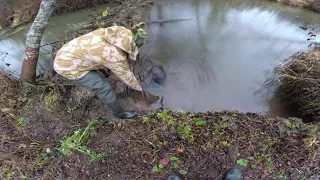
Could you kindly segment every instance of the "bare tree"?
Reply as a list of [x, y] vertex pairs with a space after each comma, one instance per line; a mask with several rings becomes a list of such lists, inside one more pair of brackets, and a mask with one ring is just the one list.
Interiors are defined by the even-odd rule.
[[50, 18], [54, 10], [57, 0], [42, 0], [40, 6], [40, 7], [33, 23], [28, 32], [27, 37], [26, 44], [26, 48], [23, 61], [22, 70], [20, 77], [21, 81], [34, 81], [36, 76], [36, 69], [38, 60], [39, 52], [40, 45], [43, 33], [47, 26], [48, 26]]

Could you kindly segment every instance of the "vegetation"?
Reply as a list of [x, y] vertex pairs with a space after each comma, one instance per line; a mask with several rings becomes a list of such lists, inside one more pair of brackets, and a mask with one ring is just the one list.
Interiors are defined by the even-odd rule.
[[[99, 111], [101, 104], [91, 103], [87, 108], [92, 109], [86, 113], [81, 107], [74, 109], [72, 114], [68, 112], [68, 104], [63, 100], [64, 94], [60, 92], [61, 100], [55, 102], [59, 104], [48, 113], [48, 106], [41, 105], [51, 101], [56, 93], [50, 92], [44, 96], [37, 92], [31, 101], [26, 108], [22, 108], [14, 113], [17, 118], [24, 114], [23, 118], [12, 119], [9, 114], [2, 114], [0, 154], [1, 159], [0, 170], [2, 179], [35, 179], [33, 178], [54, 179], [60, 177], [82, 179], [87, 179], [94, 176], [98, 179], [104, 179], [106, 171], [111, 179], [161, 179], [165, 174], [176, 172], [189, 179], [197, 179], [200, 175], [204, 178], [218, 177], [231, 167], [241, 167], [246, 173], [245, 179], [289, 179], [309, 178], [315, 175], [320, 164], [319, 124], [305, 124], [298, 118], [284, 119], [276, 119], [259, 116], [255, 114], [243, 114], [235, 112], [218, 112], [196, 113], [166, 110], [150, 113], [132, 121], [113, 121], [110, 115], [110, 121], [106, 122], [97, 117], [106, 115], [105, 110]], [[15, 122], [21, 122], [22, 126], [17, 126]], [[15, 96], [12, 94], [7, 100]], [[91, 119], [86, 123], [85, 119]], [[21, 161], [25, 156], [29, 157]]]
[[308, 0], [273, 0], [279, 2], [293, 6], [304, 8], [305, 8], [319, 12], [320, 12], [320, 1], [318, 0], [312, 0], [314, 1]]
[[[319, 59], [320, 55], [320, 48], [316, 48], [310, 52], [304, 53], [299, 53], [295, 55], [285, 64], [281, 64], [278, 70], [280, 74], [279, 78], [281, 85], [280, 84], [281, 95], [283, 99], [287, 106], [293, 108], [292, 111], [295, 112], [293, 115], [300, 117], [309, 122], [312, 121], [320, 121], [320, 61]], [[293, 126], [288, 124], [287, 126]]]
[[86, 144], [93, 130], [97, 128], [103, 124], [102, 120], [95, 119], [90, 122], [84, 130], [78, 130], [74, 132], [72, 136], [68, 137], [64, 137], [61, 141], [60, 145], [57, 149], [64, 155], [71, 155], [73, 150], [75, 150], [87, 155], [91, 157], [91, 161], [97, 161], [103, 158], [106, 155], [103, 153], [97, 153], [92, 150], [88, 147], [83, 144]]

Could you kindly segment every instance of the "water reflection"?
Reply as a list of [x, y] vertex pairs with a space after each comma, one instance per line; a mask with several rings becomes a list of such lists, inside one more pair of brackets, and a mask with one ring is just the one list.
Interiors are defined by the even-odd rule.
[[165, 105], [175, 109], [200, 111], [228, 109], [234, 109], [242, 111], [259, 112], [267, 112], [268, 108], [265, 98], [255, 92], [260, 89], [267, 78], [266, 74], [276, 66], [276, 61], [282, 60], [301, 50], [305, 50], [310, 43], [306, 41], [308, 32], [299, 28], [299, 26], [313, 25], [320, 22], [320, 16], [310, 11], [280, 5], [276, 3], [252, 1], [230, 0], [201, 0], [176, 0], [174, 1], [162, 1], [152, 8], [149, 15], [149, 20], [191, 18], [193, 20], [174, 23], [168, 23], [159, 25], [153, 24], [148, 26], [149, 51], [151, 55], [151, 59], [157, 63], [163, 65], [168, 72], [168, 81], [166, 86], [156, 93], [165, 97]]

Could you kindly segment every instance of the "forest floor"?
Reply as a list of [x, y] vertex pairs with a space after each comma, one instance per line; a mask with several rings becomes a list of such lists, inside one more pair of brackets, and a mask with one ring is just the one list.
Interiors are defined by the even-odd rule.
[[[319, 123], [303, 123], [299, 118], [271, 118], [249, 113], [245, 114], [236, 112], [209, 112], [205, 113], [173, 112], [168, 110], [140, 112], [141, 116], [132, 120], [121, 120], [114, 118], [109, 110], [97, 99], [89, 94], [84, 95], [75, 87], [64, 88], [64, 92], [51, 87], [34, 88], [28, 96], [22, 93], [26, 91], [14, 80], [2, 74], [1, 79], [1, 94], [0, 159], [0, 179], [7, 179], [142, 179], [164, 179], [169, 173], [177, 173], [186, 179], [221, 179], [230, 167], [241, 167], [244, 171], [244, 179], [316, 179], [320, 174], [320, 138]], [[121, 104], [130, 104], [129, 99], [125, 100], [120, 98]], [[131, 108], [135, 106], [133, 102]]]

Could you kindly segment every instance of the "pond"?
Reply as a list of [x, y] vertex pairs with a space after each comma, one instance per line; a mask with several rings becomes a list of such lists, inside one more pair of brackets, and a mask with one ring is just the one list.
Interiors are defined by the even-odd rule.
[[[164, 97], [164, 105], [175, 110], [196, 111], [227, 110], [237, 110], [243, 112], [254, 112], [264, 114], [269, 112], [268, 100], [272, 95], [272, 90], [270, 94], [260, 93], [265, 81], [272, 76], [273, 69], [281, 62], [297, 52], [307, 50], [310, 43], [308, 32], [319, 33], [320, 14], [311, 11], [279, 4], [267, 1], [247, 0], [163, 0], [157, 2], [146, 13], [146, 17], [149, 21], [177, 19], [191, 19], [185, 21], [157, 24], [150, 24], [146, 27], [148, 35], [148, 41], [144, 48], [144, 50], [153, 62], [164, 67], [167, 73], [167, 81], [163, 87], [150, 89], [152, 93]], [[75, 28], [75, 24], [88, 19], [90, 13], [104, 6], [97, 8], [93, 8], [56, 16], [52, 18], [43, 38], [42, 45], [59, 40], [68, 38], [70, 33]], [[0, 41], [0, 67], [18, 77], [21, 70], [21, 63], [27, 31], [22, 31]], [[51, 46], [42, 46], [38, 69], [39, 73], [48, 67], [51, 60]], [[308, 27], [307, 31], [300, 27]], [[276, 113], [281, 115], [280, 111]]]
[[[311, 30], [316, 34], [320, 29], [314, 29], [320, 21], [320, 15], [310, 11], [266, 1], [246, 0], [177, 0], [173, 1], [162, 1], [153, 6], [147, 16], [150, 21], [161, 19], [192, 19], [187, 21], [158, 24], [151, 24], [147, 27], [148, 33], [148, 44], [146, 48], [151, 60], [164, 67], [168, 74], [166, 86], [153, 91], [158, 95], [164, 96], [164, 105], [176, 110], [197, 111], [224, 110], [238, 110], [242, 112], [253, 112], [265, 114], [269, 111], [268, 101], [272, 94], [260, 93], [265, 81], [272, 76], [273, 69], [281, 62], [299, 51], [307, 50], [310, 43], [308, 34]], [[306, 30], [302, 29], [301, 26], [313, 27]], [[280, 115], [284, 112], [277, 111]]]

